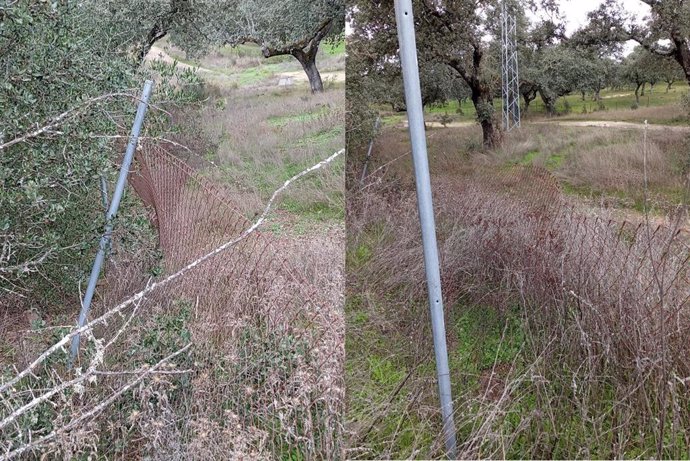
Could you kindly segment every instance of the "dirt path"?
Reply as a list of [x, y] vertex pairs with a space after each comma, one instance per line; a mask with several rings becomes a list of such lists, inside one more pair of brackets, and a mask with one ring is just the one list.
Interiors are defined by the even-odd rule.
[[[552, 125], [578, 127], [618, 128], [621, 129], [644, 129], [645, 125], [641, 123], [637, 123], [616, 121], [603, 121], [594, 120], [590, 121], [536, 121], [530, 123], [537, 125]], [[647, 126], [650, 131], [669, 130], [679, 132], [685, 132], [690, 131], [690, 126], [682, 126], [654, 124], [648, 124]]]
[[[467, 127], [478, 126], [477, 122], [473, 121], [469, 122], [451, 122], [444, 125], [439, 122], [429, 120], [425, 120], [425, 125], [429, 128], [463, 128]], [[405, 128], [408, 128], [408, 120], [404, 119], [402, 122], [402, 126]]]
[[[291, 71], [289, 72], [283, 72], [275, 75], [280, 78], [287, 77], [291, 78], [296, 82], [307, 83], [308, 79], [306, 75], [303, 71]], [[345, 70], [342, 71], [320, 72], [323, 81], [330, 80], [336, 82], [345, 82]]]
[[[644, 129], [645, 125], [641, 123], [637, 123], [616, 121], [601, 121], [597, 120], [585, 121], [579, 121], [575, 120], [571, 121], [566, 120], [560, 121], [550, 121], [537, 121], [527, 122], [527, 124], [540, 125], [554, 125], [568, 127], [584, 127], [607, 128], [630, 129]], [[426, 126], [430, 128], [464, 128], [478, 125], [475, 121], [467, 122], [460, 121], [448, 123], [444, 126], [440, 122], [434, 121], [425, 121]], [[661, 124], [648, 124], [648, 129], [652, 131], [668, 130], [676, 132], [690, 132], [690, 126], [663, 125]], [[403, 128], [408, 128], [408, 122], [405, 118], [402, 123]]]

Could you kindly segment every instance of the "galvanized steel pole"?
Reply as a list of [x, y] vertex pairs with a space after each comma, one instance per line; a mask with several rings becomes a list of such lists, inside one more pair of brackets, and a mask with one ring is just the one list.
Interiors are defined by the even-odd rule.
[[418, 67], [415, 33], [411, 0], [395, 0], [396, 19], [402, 68], [407, 112], [412, 149], [419, 212], [422, 233], [425, 267], [427, 281], [435, 354], [446, 453], [449, 458], [455, 458], [457, 449], [456, 435], [453, 417], [453, 407], [447, 349], [439, 264], [427, 152], [426, 137]]
[[[106, 224], [104, 233], [100, 241], [98, 252], [93, 265], [77, 325], [82, 328], [86, 322], [98, 280], [105, 258], [105, 254], [110, 243], [113, 226], [113, 219], [117, 213], [124, 190], [146, 111], [154, 82], [148, 79], [144, 85], [141, 97], [125, 154], [123, 160], [115, 190], [106, 215]], [[76, 334], [72, 339], [69, 365], [72, 366], [78, 353], [80, 342], [80, 335]]]

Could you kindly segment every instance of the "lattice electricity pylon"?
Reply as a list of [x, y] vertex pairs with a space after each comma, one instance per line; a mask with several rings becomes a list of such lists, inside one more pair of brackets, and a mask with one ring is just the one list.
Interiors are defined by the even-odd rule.
[[517, 30], [517, 23], [515, 15], [511, 13], [506, 5], [506, 1], [502, 1], [502, 24], [502, 46], [501, 50], [502, 66], [502, 79], [503, 117], [503, 127], [507, 132], [516, 127], [520, 127], [520, 100], [519, 85], [518, 62], [518, 55], [516, 34]]

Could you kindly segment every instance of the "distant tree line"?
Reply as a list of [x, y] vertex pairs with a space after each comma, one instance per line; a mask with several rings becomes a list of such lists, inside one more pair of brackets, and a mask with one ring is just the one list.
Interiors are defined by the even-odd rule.
[[[519, 57], [520, 91], [524, 111], [529, 112], [531, 102], [540, 97], [548, 113], [555, 114], [557, 99], [578, 92], [584, 99], [588, 93], [599, 102], [603, 88], [633, 86], [638, 101], [648, 84], [651, 92], [659, 82], [665, 83], [667, 92], [676, 81], [690, 78], [690, 54], [685, 24], [686, 11], [685, 2], [651, 1], [652, 12], [645, 26], [634, 25], [617, 2], [608, 0], [597, 10], [590, 13], [587, 25], [569, 36], [565, 32], [564, 24], [551, 19], [529, 21], [524, 11], [530, 10], [545, 13], [542, 17], [559, 17], [556, 1], [508, 0], [507, 7], [516, 15]], [[500, 17], [502, 0], [444, 0], [433, 2], [414, 0], [413, 5], [415, 18], [423, 101], [425, 105], [470, 99], [475, 107], [485, 146], [491, 148], [500, 141], [500, 132], [493, 101], [501, 96], [500, 63]], [[348, 72], [348, 84], [360, 85], [369, 103], [388, 103], [395, 109], [404, 109], [396, 30], [392, 0], [371, 1], [353, 0], [347, 12], [354, 31], [348, 39], [348, 51], [353, 60], [364, 59], [350, 65], [358, 74]], [[641, 43], [629, 56], [622, 57], [622, 46], [629, 38]]]

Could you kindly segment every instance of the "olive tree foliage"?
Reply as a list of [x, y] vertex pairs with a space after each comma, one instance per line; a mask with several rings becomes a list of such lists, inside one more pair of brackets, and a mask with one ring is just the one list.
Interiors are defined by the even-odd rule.
[[[636, 84], [636, 78], [641, 79], [643, 91], [640, 95], [644, 95], [644, 86], [648, 83], [652, 92], [655, 85], [659, 82], [664, 82], [667, 84], [666, 91], [670, 89], [673, 83], [678, 80], [684, 78], [682, 69], [674, 59], [653, 53], [641, 46], [637, 46], [633, 51], [626, 59], [627, 69], [626, 76], [630, 82]], [[629, 69], [632, 65], [636, 69]]]
[[19, 0], [0, 6], [0, 109], [3, 115], [0, 119], [0, 266], [0, 306], [4, 300], [15, 306], [18, 300], [40, 308], [74, 296], [88, 271], [94, 248], [102, 231], [104, 212], [99, 190], [100, 176], [112, 179], [119, 151], [113, 140], [104, 136], [127, 134], [136, 107], [134, 98], [143, 80], [135, 50], [142, 42], [131, 25], [123, 28], [103, 10], [105, 4], [94, 0], [80, 2], [78, 8], [69, 2], [37, 2], [29, 0]]
[[180, 29], [182, 34], [173, 34], [173, 40], [184, 48], [189, 53], [212, 46], [235, 45], [246, 43], [257, 43], [260, 47], [265, 58], [289, 54], [299, 61], [309, 80], [313, 92], [323, 91], [323, 84], [316, 62], [319, 47], [323, 40], [337, 41], [343, 39], [345, 23], [345, 7], [344, 0], [277, 0], [273, 1], [257, 0], [202, 0], [194, 3], [193, 12], [190, 19]]
[[[500, 134], [493, 103], [494, 95], [498, 93], [500, 80], [495, 78], [500, 63], [496, 62], [497, 54], [490, 51], [500, 38], [500, 24], [501, 0], [414, 0], [413, 4], [419, 59], [420, 63], [442, 64], [451, 69], [454, 74], [465, 82], [477, 114], [477, 120], [482, 127], [484, 145], [491, 148], [499, 142]], [[372, 53], [376, 56], [371, 67], [366, 70], [373, 79], [379, 77], [378, 70], [381, 63], [396, 62], [398, 48], [393, 0], [356, 0], [348, 4], [350, 21], [353, 28], [353, 35], [364, 38]], [[525, 7], [536, 8], [536, 2], [515, 0], [507, 2], [519, 15], [519, 20], [524, 21], [523, 11]], [[540, 7], [555, 11], [555, 2], [540, 2]]]
[[649, 66], [652, 60], [650, 55], [641, 47], [637, 47], [632, 53], [623, 60], [623, 71], [622, 76], [628, 84], [632, 84], [635, 88], [636, 103], [640, 104], [640, 95], [644, 95], [644, 86], [648, 82], [659, 80], [655, 69]]
[[637, 46], [622, 62], [622, 76], [625, 82], [634, 86], [637, 105], [640, 102], [639, 97], [644, 95], [644, 89], [646, 84], [650, 85], [650, 91], [653, 91], [654, 86], [660, 81], [666, 83], [666, 91], [668, 91], [676, 80], [683, 79], [683, 75], [682, 70], [675, 60], [667, 57], [657, 55], [650, 52], [641, 46]]
[[562, 44], [544, 49], [537, 64], [536, 80], [539, 94], [549, 114], [555, 114], [556, 110], [555, 106], [558, 98], [574, 92], [585, 91], [595, 88], [598, 71], [594, 63], [583, 54]]
[[624, 7], [619, 0], [605, 0], [600, 7], [588, 14], [588, 23], [577, 33], [583, 42], [592, 44], [611, 43], [619, 43], [629, 40], [637, 41], [646, 50], [656, 55], [673, 58], [680, 66], [687, 82], [690, 86], [690, 0], [640, 0], [640, 4], [646, 4], [651, 10], [642, 23], [635, 21], [634, 15]]
[[531, 103], [536, 99], [539, 93], [538, 76], [538, 71], [537, 64], [543, 49], [549, 46], [553, 46], [564, 33], [563, 28], [552, 22], [545, 22], [538, 25], [524, 35], [524, 38], [518, 42], [519, 64], [519, 90], [520, 94], [523, 99], [523, 114], [527, 114]]
[[605, 46], [582, 46], [577, 36], [566, 36], [563, 24], [546, 20], [526, 31], [524, 40], [519, 43], [520, 62], [520, 92], [524, 102], [524, 112], [528, 111], [530, 103], [540, 95], [549, 113], [555, 113], [555, 103], [558, 98], [573, 92], [580, 92], [584, 100], [586, 93], [592, 92], [596, 101], [600, 99], [600, 91], [611, 83], [615, 64], [610, 56], [618, 54], [620, 46], [616, 44]]
[[673, 59], [665, 56], [653, 55], [655, 63], [655, 67], [662, 82], [666, 84], [665, 92], [669, 92], [673, 84], [677, 81], [682, 81], [684, 78], [684, 73], [682, 67]]
[[91, 15], [100, 15], [105, 18], [104, 25], [108, 28], [103, 31], [105, 38], [111, 41], [116, 40], [113, 44], [120, 48], [129, 50], [136, 62], [141, 63], [156, 42], [170, 35], [183, 38], [189, 43], [195, 43], [200, 46], [201, 29], [200, 25], [204, 19], [202, 4], [193, 0], [88, 0], [80, 4], [80, 8], [86, 8]]
[[[423, 106], [444, 104], [450, 100], [465, 101], [470, 95], [469, 89], [465, 82], [451, 69], [447, 65], [434, 62], [429, 63], [420, 61], [419, 65], [421, 94]], [[394, 111], [406, 111], [403, 87], [402, 73], [399, 61], [395, 59], [385, 63], [381, 63], [377, 69], [380, 76], [371, 83], [371, 101], [383, 104], [390, 104]]]

